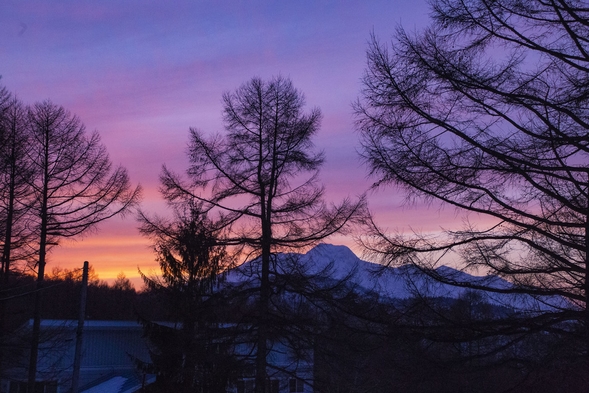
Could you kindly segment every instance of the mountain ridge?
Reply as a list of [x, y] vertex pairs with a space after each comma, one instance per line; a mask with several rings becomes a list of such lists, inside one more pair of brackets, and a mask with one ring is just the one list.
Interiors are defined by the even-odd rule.
[[[470, 292], [477, 293], [479, 298], [497, 306], [508, 307], [517, 311], [535, 313], [559, 310], [572, 307], [562, 298], [554, 296], [538, 298], [523, 294], [493, 292], [469, 288], [465, 285], [452, 285], [438, 281], [431, 276], [436, 275], [467, 284], [486, 285], [499, 290], [508, 290], [514, 286], [498, 276], [474, 276], [447, 266], [440, 266], [429, 274], [412, 265], [405, 265], [398, 267], [390, 267], [367, 261], [361, 259], [346, 246], [321, 243], [304, 254], [294, 253], [277, 254], [274, 268], [277, 273], [286, 274], [296, 271], [311, 276], [329, 272], [328, 278], [334, 281], [347, 280], [356, 287], [358, 291], [371, 292], [390, 299], [409, 299], [417, 295], [430, 297], [460, 299]], [[234, 283], [257, 279], [259, 268], [259, 260], [252, 260], [230, 271], [226, 281]]]

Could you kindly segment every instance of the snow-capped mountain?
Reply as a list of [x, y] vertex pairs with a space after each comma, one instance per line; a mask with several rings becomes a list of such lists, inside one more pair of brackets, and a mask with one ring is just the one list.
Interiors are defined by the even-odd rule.
[[[553, 296], [538, 298], [527, 295], [508, 293], [500, 293], [471, 289], [466, 287], [441, 283], [413, 266], [407, 265], [395, 268], [387, 267], [359, 259], [348, 247], [340, 245], [320, 244], [304, 254], [281, 254], [276, 257], [276, 272], [286, 274], [297, 271], [310, 276], [322, 275], [332, 281], [346, 280], [359, 291], [378, 293], [382, 297], [393, 299], [408, 299], [417, 295], [430, 297], [458, 299], [464, 296], [468, 291], [477, 293], [481, 299], [492, 304], [526, 312], [540, 312], [553, 311], [571, 306], [562, 298]], [[512, 287], [510, 283], [496, 276], [473, 276], [446, 266], [435, 269], [435, 273], [457, 282], [478, 284], [497, 289], [508, 289]], [[256, 279], [259, 272], [259, 261], [255, 260], [240, 266], [229, 273], [225, 282], [236, 283]]]

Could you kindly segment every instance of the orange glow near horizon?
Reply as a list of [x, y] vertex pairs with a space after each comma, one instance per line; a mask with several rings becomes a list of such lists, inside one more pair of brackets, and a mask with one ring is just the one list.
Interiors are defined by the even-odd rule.
[[81, 267], [84, 261], [88, 261], [98, 275], [99, 279], [103, 280], [111, 284], [121, 272], [139, 289], [143, 285], [138, 270], [139, 268], [143, 273], [149, 274], [158, 268], [149, 240], [137, 234], [131, 233], [129, 235], [113, 237], [109, 234], [98, 234], [79, 241], [65, 243], [51, 250], [47, 266], [49, 272], [56, 267], [67, 269], [73, 269]]
[[[142, 236], [137, 229], [137, 222], [128, 218], [123, 220], [115, 218], [102, 225], [98, 233], [92, 234], [80, 240], [64, 242], [51, 250], [46, 270], [50, 272], [56, 267], [71, 269], [79, 268], [87, 259], [100, 279], [112, 284], [121, 271], [130, 280], [137, 289], [142, 289], [143, 283], [139, 274], [139, 270], [148, 275], [158, 275], [159, 269], [150, 240]], [[410, 234], [414, 231], [418, 233], [440, 233], [445, 229], [459, 229], [464, 223], [464, 216], [458, 213], [452, 208], [439, 208], [421, 205], [409, 206], [400, 206], [398, 201], [386, 203], [388, 193], [383, 193], [374, 199], [373, 213], [376, 221], [386, 232], [399, 231]], [[358, 257], [363, 258], [363, 251], [356, 243], [353, 235], [335, 235], [325, 240], [328, 243], [348, 246]], [[480, 225], [491, 224], [491, 218], [477, 216], [475, 221]]]

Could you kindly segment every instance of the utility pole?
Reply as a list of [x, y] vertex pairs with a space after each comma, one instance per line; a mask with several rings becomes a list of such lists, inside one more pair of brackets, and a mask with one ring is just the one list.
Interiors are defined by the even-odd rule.
[[79, 316], [76, 334], [76, 341], [74, 359], [72, 381], [71, 393], [78, 393], [79, 376], [81, 363], [82, 351], [82, 341], [84, 321], [85, 319], [87, 295], [88, 278], [89, 262], [84, 260], [81, 292], [80, 297], [80, 305]]

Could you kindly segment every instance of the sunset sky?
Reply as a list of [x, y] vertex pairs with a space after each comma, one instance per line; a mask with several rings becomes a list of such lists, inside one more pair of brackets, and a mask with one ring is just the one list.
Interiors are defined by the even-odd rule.
[[[189, 126], [213, 133], [222, 131], [221, 95], [256, 76], [266, 79], [276, 75], [288, 76], [295, 86], [305, 94], [308, 107], [318, 106], [323, 114], [322, 128], [315, 141], [318, 148], [325, 150], [326, 162], [321, 172], [327, 200], [336, 202], [347, 196], [356, 196], [368, 190], [370, 181], [357, 153], [359, 145], [353, 122], [351, 104], [360, 94], [368, 41], [372, 32], [382, 41], [389, 41], [399, 23], [411, 32], [426, 25], [428, 10], [425, 0], [351, 1], [176, 1], [61, 1], [57, 2], [4, 0], [0, 4], [0, 82], [27, 104], [48, 99], [79, 116], [89, 131], [98, 130], [113, 162], [126, 167], [134, 184], [140, 183], [144, 190], [142, 210], [166, 214], [157, 189], [162, 163], [181, 173], [187, 166], [186, 149]], [[111, 279], [121, 272], [136, 279], [138, 266], [144, 271], [157, 268], [148, 241], [139, 235], [135, 218], [131, 215], [123, 219], [116, 218], [100, 226], [96, 232], [73, 242], [64, 242], [49, 255], [48, 271], [57, 265], [66, 268], [79, 267], [85, 259], [91, 262], [101, 279]], [[369, 194], [369, 203], [379, 222], [388, 227], [434, 230], [455, 216], [453, 212], [402, 206], [402, 197], [390, 189]], [[352, 240], [339, 238], [333, 242], [352, 244]]]

